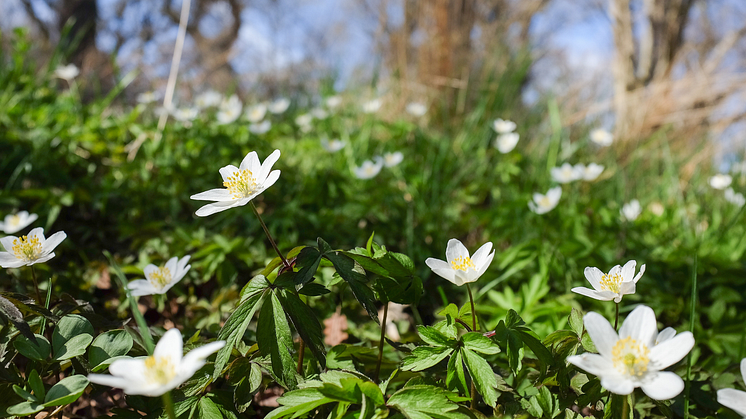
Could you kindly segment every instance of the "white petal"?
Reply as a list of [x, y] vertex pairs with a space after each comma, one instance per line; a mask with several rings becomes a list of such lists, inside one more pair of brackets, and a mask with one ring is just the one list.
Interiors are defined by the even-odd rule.
[[640, 266], [640, 270], [636, 276], [634, 277], [633, 282], [637, 283], [644, 273], [645, 271], [646, 265], [644, 264]]
[[469, 253], [465, 246], [457, 239], [450, 239], [447, 245], [446, 254], [447, 262], [450, 263], [456, 259], [460, 256], [465, 258], [469, 257]]
[[220, 202], [212, 203], [205, 205], [197, 210], [195, 214], [200, 217], [204, 217], [229, 209], [241, 205], [240, 202], [242, 200], [236, 200], [229, 202]]
[[621, 274], [623, 281], [629, 281], [633, 279], [636, 265], [636, 261], [634, 260], [630, 260], [623, 266], [621, 270]]
[[44, 253], [53, 251], [67, 236], [63, 231], [55, 233], [47, 239], [42, 246], [42, 252]]
[[486, 271], [489, 267], [493, 260], [495, 253], [494, 249], [487, 257], [487, 258], [483, 263], [478, 271], [478, 277], [481, 277]]
[[40, 227], [38, 227], [33, 229], [29, 232], [27, 236], [30, 238], [35, 237], [37, 237], [39, 241], [43, 244], [45, 240], [44, 233], [43, 234], [44, 229]]
[[228, 180], [228, 178], [234, 175], [239, 169], [235, 166], [231, 165], [227, 165], [219, 169], [219, 172], [224, 182]]
[[595, 267], [585, 267], [584, 274], [586, 278], [595, 290], [602, 290], [600, 283], [603, 276], [603, 272], [599, 269]]
[[163, 291], [154, 287], [154, 286], [147, 281], [144, 281], [148, 283], [145, 285], [139, 286], [136, 288], [130, 288], [131, 295], [135, 297], [151, 295], [159, 294], [163, 294]]
[[620, 299], [621, 301], [621, 296], [624, 295], [635, 294], [636, 290], [636, 286], [634, 281], [630, 280], [630, 281], [620, 283]]
[[623, 339], [629, 337], [643, 343], [649, 347], [653, 347], [657, 333], [657, 325], [654, 311], [649, 306], [640, 305], [633, 310], [624, 321], [619, 331], [619, 338]]
[[656, 338], [656, 345], [657, 345], [666, 341], [670, 339], [676, 335], [676, 330], [671, 327], [667, 327], [660, 332]]
[[29, 266], [40, 263], [44, 263], [50, 260], [55, 257], [55, 254], [56, 253], [52, 252], [39, 258], [31, 262], [27, 262], [27, 266]]
[[568, 362], [580, 368], [589, 373], [599, 376], [605, 375], [605, 374], [614, 369], [613, 363], [609, 360], [598, 354], [584, 353], [585, 354], [567, 357]]
[[746, 417], [746, 392], [727, 388], [729, 389], [722, 389], [717, 391], [717, 401], [721, 404], [733, 410], [741, 416]]
[[111, 375], [99, 374], [89, 374], [87, 377], [89, 381], [95, 384], [103, 385], [122, 389], [127, 388], [131, 381], [121, 377], [116, 377]]
[[595, 299], [602, 301], [609, 301], [615, 298], [616, 295], [617, 294], [609, 291], [599, 291], [591, 289], [584, 287], [576, 287], [571, 289], [572, 292]]
[[445, 270], [452, 269], [451, 265], [448, 262], [434, 258], [427, 258], [425, 262], [427, 266], [433, 270], [437, 269], [441, 269]]
[[225, 345], [225, 341], [215, 341], [194, 349], [185, 355], [182, 360], [180, 366], [180, 375], [183, 371], [188, 373], [188, 378], [192, 376], [195, 372], [205, 364], [205, 359], [220, 349]]
[[[15, 258], [16, 257], [8, 253], [4, 252], [0, 254], [3, 255], [0, 259], [0, 267], [5, 268], [17, 268], [25, 266], [25, 262], [19, 259]], [[4, 255], [10, 255], [9, 257]]]
[[647, 378], [641, 386], [642, 389], [645, 394], [652, 399], [657, 400], [667, 400], [676, 397], [684, 388], [684, 381], [676, 374], [672, 372], [663, 371], [655, 373], [649, 373]]
[[471, 258], [473, 263], [477, 268], [477, 270], [481, 270], [487, 259], [490, 255], [493, 245], [491, 242], [488, 242], [483, 245], [475, 252]]
[[163, 336], [156, 345], [153, 355], [156, 358], [162, 358], [169, 357], [177, 366], [181, 361], [183, 353], [183, 345], [181, 332], [176, 328], [170, 328]]
[[217, 201], [231, 201], [234, 199], [231, 193], [227, 189], [221, 188], [216, 188], [190, 196], [190, 199], [194, 200]]
[[13, 241], [19, 238], [15, 236], [5, 236], [7, 237], [0, 238], [0, 243], [7, 252], [11, 252], [12, 251]]
[[280, 150], [274, 150], [265, 160], [262, 164], [260, 169], [257, 175], [258, 182], [263, 182], [271, 172], [273, 166], [277, 161], [281, 155]]
[[622, 395], [627, 395], [633, 392], [635, 387], [634, 383], [626, 377], [620, 374], [614, 370], [612, 370], [613, 372], [607, 375], [601, 376], [601, 385], [609, 391], [615, 394]]
[[271, 172], [270, 172], [265, 181], [263, 182], [261, 192], [262, 190], [262, 192], [270, 187], [279, 179], [281, 172], [280, 170], [275, 170]]
[[239, 167], [240, 170], [249, 170], [252, 174], [256, 175], [261, 169], [261, 164], [255, 151], [252, 151], [247, 154], [242, 161]]
[[743, 378], [746, 380], [746, 358], [743, 358], [740, 364], [740, 370]]
[[650, 367], [654, 369], [661, 370], [671, 366], [685, 357], [693, 347], [695, 342], [692, 333], [686, 331], [651, 348], [649, 356], [650, 362]]
[[168, 269], [172, 276], [172, 278], [175, 272], [176, 274], [177, 269], [178, 257], [173, 257], [168, 260], [164, 266], [167, 270]]
[[601, 355], [607, 358], [611, 359], [613, 347], [619, 339], [619, 337], [610, 324], [604, 317], [599, 314], [594, 312], [590, 312], [584, 316], [583, 321], [586, 328], [593, 342]]

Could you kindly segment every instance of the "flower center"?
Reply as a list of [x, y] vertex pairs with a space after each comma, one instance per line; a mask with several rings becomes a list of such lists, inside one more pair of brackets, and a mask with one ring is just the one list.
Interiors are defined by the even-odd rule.
[[21, 220], [19, 215], [12, 215], [9, 220], [8, 222], [9, 226], [13, 226], [14, 227], [19, 225]]
[[635, 377], [640, 378], [647, 372], [649, 360], [649, 353], [650, 351], [646, 345], [630, 337], [617, 341], [612, 350], [612, 361], [616, 369], [621, 372]]
[[172, 277], [171, 273], [169, 269], [165, 267], [159, 267], [158, 269], [152, 272], [148, 278], [152, 285], [158, 289], [162, 289], [172, 281]]
[[608, 274], [603, 274], [600, 283], [601, 287], [605, 290], [614, 292], [615, 293], [620, 293], [620, 285], [622, 281], [622, 277], [618, 272], [612, 275]]
[[250, 196], [259, 188], [256, 180], [253, 176], [252, 172], [247, 169], [243, 169], [236, 172], [227, 178], [228, 179], [222, 183], [228, 190], [230, 192], [234, 199], [246, 198]]
[[151, 356], [145, 359], [146, 372], [145, 373], [147, 381], [157, 383], [163, 385], [168, 384], [176, 375], [176, 370], [175, 366], [171, 361], [170, 357], [157, 357]]
[[470, 257], [459, 256], [451, 262], [452, 268], [455, 270], [460, 270], [466, 272], [469, 268], [476, 269], [475, 266]]
[[543, 196], [539, 201], [538, 203], [540, 207], [547, 207], [551, 206], [551, 202], [549, 198], [547, 196]]
[[12, 251], [18, 259], [28, 262], [38, 260], [42, 252], [42, 247], [38, 237], [34, 236], [30, 238], [26, 236], [22, 236], [13, 240]]

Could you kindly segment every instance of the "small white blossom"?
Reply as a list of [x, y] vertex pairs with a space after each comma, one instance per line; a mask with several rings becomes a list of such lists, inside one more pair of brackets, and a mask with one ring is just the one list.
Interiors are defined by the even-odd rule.
[[600, 146], [605, 147], [611, 145], [613, 141], [613, 135], [609, 132], [603, 129], [596, 129], [590, 132], [590, 137], [591, 141]]
[[139, 296], [159, 294], [164, 294], [183, 278], [190, 268], [187, 264], [191, 256], [186, 256], [182, 258], [173, 257], [167, 261], [165, 265], [161, 267], [151, 264], [147, 265], [144, 269], [145, 279], [140, 279], [129, 282], [128, 286], [133, 296]]
[[406, 105], [406, 112], [413, 116], [418, 117], [424, 116], [427, 112], [428, 108], [424, 103], [413, 102]]
[[374, 164], [374, 161], [368, 160], [364, 161], [361, 166], [355, 168], [354, 171], [355, 176], [359, 179], [370, 179], [378, 175], [381, 170], [383, 166], [383, 160], [379, 156]]
[[253, 123], [257, 123], [263, 120], [266, 114], [267, 110], [267, 106], [264, 104], [257, 104], [248, 108], [247, 113], [246, 111], [246, 116], [249, 122]]
[[533, 202], [528, 203], [529, 208], [536, 214], [543, 214], [550, 211], [556, 207], [561, 197], [562, 193], [562, 188], [558, 186], [548, 190], [548, 192], [544, 195], [537, 193], [533, 193]]
[[340, 96], [334, 95], [336, 96], [331, 96], [327, 98], [326, 97], [325, 104], [329, 109], [334, 109], [338, 107], [342, 102], [342, 100]]
[[195, 101], [195, 105], [200, 109], [204, 109], [220, 105], [223, 100], [222, 94], [213, 90], [208, 90], [203, 92], [196, 96]]
[[[734, 389], [726, 388], [728, 389], [721, 389], [717, 391], [717, 399], [719, 403], [731, 409], [741, 416], [746, 418], [746, 392]], [[740, 367], [740, 371], [743, 379], [746, 380], [746, 358], [741, 360]]]
[[501, 134], [505, 134], [510, 133], [515, 130], [516, 126], [515, 122], [508, 120], [504, 120], [499, 118], [493, 121], [493, 129], [496, 133]]
[[295, 119], [295, 123], [299, 126], [301, 127], [306, 126], [310, 126], [313, 120], [313, 116], [311, 114], [305, 113], [307, 114], [302, 114], [297, 116]]
[[724, 194], [725, 200], [738, 207], [743, 207], [746, 203], [746, 197], [741, 193], [737, 193], [731, 188], [727, 188]]
[[198, 108], [179, 108], [172, 111], [172, 114], [175, 119], [182, 122], [188, 122], [194, 120], [198, 115]]
[[245, 205], [276, 182], [281, 174], [280, 170], [272, 170], [273, 166], [280, 157], [280, 150], [275, 150], [261, 164], [255, 151], [248, 153], [244, 158], [238, 168], [232, 165], [225, 166], [219, 170], [222, 177], [225, 189], [219, 188], [192, 195], [190, 199], [216, 202], [205, 205], [196, 211], [197, 216], [203, 217], [232, 208]]
[[138, 103], [144, 104], [148, 104], [156, 101], [159, 99], [159, 95], [155, 92], [151, 91], [149, 91], [138, 94], [136, 99]]
[[582, 164], [576, 164], [575, 169], [579, 172], [582, 179], [586, 181], [593, 181], [597, 179], [604, 170], [604, 166], [595, 163], [591, 163], [586, 166]]
[[458, 239], [449, 239], [446, 251], [446, 261], [433, 258], [426, 259], [425, 263], [434, 273], [441, 277], [458, 286], [468, 283], [474, 282], [486, 272], [494, 257], [495, 252], [492, 248], [492, 243], [488, 242], [481, 246], [471, 257], [467, 248]]
[[666, 400], [676, 397], [684, 388], [684, 382], [677, 374], [662, 370], [682, 360], [692, 348], [695, 342], [693, 336], [689, 331], [674, 336], [667, 332], [666, 338], [659, 342], [655, 314], [650, 307], [640, 305], [631, 312], [622, 325], [618, 334], [604, 317], [594, 312], [588, 313], [583, 320], [586, 329], [597, 349], [599, 354], [588, 353], [567, 357], [568, 362], [600, 378], [601, 385], [614, 394], [627, 395], [633, 392], [636, 387], [640, 387], [647, 396], [655, 400]]
[[384, 166], [389, 167], [393, 167], [397, 165], [403, 161], [403, 154], [398, 151], [391, 153], [385, 153], [383, 156], [383, 160]]
[[373, 113], [377, 112], [380, 108], [383, 102], [379, 99], [373, 99], [363, 104], [362, 109], [364, 113]]
[[285, 112], [289, 107], [291, 103], [289, 99], [285, 98], [280, 98], [268, 104], [268, 109], [271, 113], [276, 114], [281, 114]]
[[267, 132], [271, 129], [271, 125], [272, 125], [270, 120], [265, 120], [259, 123], [253, 123], [249, 125], [249, 131], [255, 134], [263, 134]]
[[58, 232], [50, 236], [49, 238], [45, 238], [43, 228], [38, 227], [31, 230], [28, 235], [19, 237], [9, 236], [0, 239], [0, 243], [6, 251], [0, 253], [0, 267], [7, 268], [18, 268], [24, 266], [30, 266], [38, 263], [42, 263], [51, 259], [56, 255], [53, 251], [66, 237], [65, 232]]
[[241, 114], [243, 106], [242, 102], [240, 100], [236, 95], [232, 95], [231, 97], [221, 103], [219, 110], [216, 116], [219, 124], [226, 124], [231, 123], [237, 120]]
[[510, 152], [514, 149], [517, 144], [519, 140], [519, 134], [514, 132], [507, 133], [501, 134], [495, 139], [495, 146], [501, 154], [506, 154]]
[[621, 214], [624, 220], [629, 221], [633, 221], [637, 219], [640, 214], [642, 210], [641, 205], [637, 199], [634, 199], [628, 203], [625, 203], [620, 211]]
[[709, 183], [711, 187], [715, 189], [722, 190], [728, 187], [732, 182], [732, 176], [725, 174], [718, 174], [709, 178]]
[[662, 216], [665, 210], [665, 207], [659, 202], [654, 202], [649, 205], [649, 209], [654, 215], [658, 216]]
[[315, 108], [310, 111], [310, 113], [314, 118], [319, 119], [325, 119], [328, 117], [328, 113], [324, 110], [320, 108]]
[[152, 356], [146, 357], [117, 359], [109, 365], [109, 371], [111, 375], [101, 374], [91, 374], [87, 376], [92, 383], [120, 388], [128, 395], [141, 395], [153, 397], [160, 396], [184, 383], [206, 364], [206, 358], [220, 349], [225, 345], [225, 341], [212, 342], [197, 348], [184, 355], [182, 337], [178, 329], [172, 328], [165, 333], [156, 346]]
[[328, 152], [333, 153], [341, 150], [346, 146], [346, 142], [338, 139], [334, 139], [330, 140], [324, 138], [320, 140], [322, 147]]
[[33, 213], [30, 214], [26, 211], [20, 211], [19, 213], [6, 215], [3, 222], [0, 222], [0, 230], [4, 231], [7, 234], [13, 234], [25, 228], [31, 224], [38, 219], [38, 215]]
[[608, 301], [612, 300], [616, 303], [619, 303], [624, 295], [635, 293], [637, 283], [645, 271], [645, 265], [641, 265], [639, 273], [635, 276], [636, 261], [630, 260], [623, 267], [616, 265], [606, 274], [596, 267], [586, 267], [584, 271], [584, 275], [593, 288], [579, 287], [572, 288], [571, 291], [592, 298], [603, 301]]
[[71, 81], [79, 75], [79, 69], [73, 64], [69, 64], [64, 66], [59, 66], [55, 69], [54, 74], [55, 77], [66, 80], [67, 82]]
[[584, 167], [573, 166], [569, 163], [565, 163], [560, 167], [555, 167], [550, 169], [550, 173], [553, 180], [556, 182], [563, 184], [569, 183], [578, 180], [582, 178], [583, 174]]

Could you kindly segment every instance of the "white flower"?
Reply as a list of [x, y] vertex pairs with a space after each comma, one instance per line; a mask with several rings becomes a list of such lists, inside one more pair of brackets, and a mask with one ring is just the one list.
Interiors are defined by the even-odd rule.
[[519, 140], [519, 134], [514, 132], [507, 133], [501, 134], [495, 139], [495, 146], [501, 154], [506, 154], [513, 150], [517, 144]]
[[7, 234], [13, 234], [25, 228], [38, 219], [38, 214], [30, 214], [26, 211], [20, 211], [19, 213], [6, 215], [4, 219], [4, 222], [0, 222], [0, 230], [4, 231]]
[[219, 111], [216, 116], [219, 124], [226, 124], [234, 122], [240, 116], [243, 105], [236, 95], [232, 95], [231, 97], [223, 101], [220, 106]]
[[7, 268], [18, 268], [24, 266], [30, 266], [38, 263], [42, 263], [52, 259], [55, 255], [53, 251], [66, 237], [65, 232], [58, 232], [45, 239], [43, 228], [38, 227], [31, 230], [28, 235], [19, 237], [9, 236], [0, 239], [0, 243], [4, 247], [5, 251], [0, 253], [0, 267]]
[[216, 201], [199, 208], [196, 212], [197, 216], [203, 217], [235, 207], [245, 205], [276, 182], [281, 174], [280, 170], [270, 170], [280, 156], [280, 151], [276, 150], [266, 158], [264, 162], [260, 163], [256, 152], [252, 151], [246, 155], [238, 168], [232, 165], [225, 166], [219, 170], [225, 189], [217, 188], [193, 195], [189, 198], [195, 200]]
[[[727, 389], [721, 389], [717, 391], [717, 399], [719, 403], [731, 409], [746, 419], [746, 392], [729, 388]], [[746, 380], [746, 358], [741, 360], [740, 369], [743, 379]]]
[[391, 153], [385, 153], [383, 156], [383, 160], [384, 166], [389, 167], [393, 167], [397, 165], [403, 161], [403, 154], [398, 151]]
[[280, 98], [268, 104], [268, 109], [271, 113], [276, 114], [281, 114], [285, 112], [289, 107], [291, 103], [289, 99], [285, 98]]
[[223, 100], [223, 95], [213, 90], [208, 90], [198, 95], [195, 99], [195, 105], [201, 109], [205, 109], [211, 107], [218, 106]]
[[562, 188], [558, 186], [548, 190], [548, 192], [544, 195], [537, 193], [533, 193], [533, 202], [528, 203], [529, 208], [536, 214], [543, 214], [550, 211], [556, 207], [560, 199], [562, 192]]
[[177, 121], [186, 122], [194, 120], [198, 114], [198, 108], [178, 108], [171, 113]]
[[595, 163], [591, 163], [586, 166], [582, 164], [578, 164], [574, 167], [580, 174], [582, 179], [586, 181], [592, 181], [597, 179], [604, 170], [604, 166]]
[[709, 178], [709, 185], [715, 189], [722, 190], [726, 188], [730, 185], [732, 181], [732, 176], [725, 174], [718, 174]]
[[[727, 188], [724, 194], [725, 200], [735, 205], [740, 208], [746, 204], [746, 198], [743, 194], [735, 192], [732, 188]], [[5, 231], [9, 234], [10, 232]]]
[[325, 104], [329, 109], [334, 109], [338, 107], [341, 104], [342, 100], [340, 96], [335, 95], [327, 98], [326, 97]]
[[665, 400], [673, 398], [684, 389], [684, 382], [677, 374], [662, 370], [680, 361], [692, 348], [695, 342], [692, 334], [686, 331], [656, 344], [658, 334], [655, 314], [650, 307], [640, 305], [632, 311], [622, 325], [618, 334], [604, 317], [594, 312], [588, 313], [584, 318], [584, 325], [600, 354], [585, 353], [581, 355], [568, 357], [567, 361], [580, 368], [599, 377], [603, 387], [615, 394], [624, 395], [631, 394], [636, 387], [640, 387], [647, 396], [656, 400]]
[[642, 207], [637, 199], [634, 199], [628, 203], [624, 204], [620, 212], [623, 218], [628, 221], [635, 221], [642, 211]]
[[375, 99], [364, 103], [362, 107], [363, 112], [366, 113], [372, 113], [377, 112], [380, 108], [382, 104], [381, 100], [379, 99]]
[[331, 141], [325, 138], [320, 140], [322, 147], [328, 152], [333, 153], [341, 150], [346, 146], [346, 142], [338, 139], [332, 139]]
[[580, 168], [572, 165], [568, 163], [564, 163], [561, 167], [555, 167], [550, 169], [550, 173], [553, 180], [558, 183], [565, 184], [582, 178], [582, 172], [584, 169], [584, 167]]
[[427, 110], [428, 110], [427, 106], [423, 103], [413, 102], [406, 105], [406, 112], [416, 117], [420, 117], [426, 114]]
[[321, 108], [319, 108], [318, 107], [311, 110], [310, 113], [314, 118], [319, 119], [325, 119], [328, 117], [328, 113], [324, 110]]
[[603, 129], [596, 129], [590, 132], [590, 137], [591, 141], [600, 146], [606, 147], [612, 144], [613, 140], [613, 135], [609, 132]]
[[159, 99], [159, 95], [155, 92], [151, 91], [149, 91], [138, 94], [136, 99], [138, 103], [147, 104], [154, 102]]
[[375, 163], [370, 160], [364, 161], [361, 166], [355, 168], [354, 171], [355, 176], [360, 179], [370, 179], [376, 176], [380, 172], [383, 165], [383, 158], [377, 157]]
[[606, 274], [596, 267], [586, 267], [583, 274], [594, 289], [582, 287], [571, 288], [571, 291], [592, 298], [603, 301], [608, 301], [612, 300], [616, 303], [619, 303], [624, 295], [635, 293], [637, 283], [645, 271], [645, 265], [641, 265], [639, 273], [635, 276], [636, 261], [630, 260], [623, 267], [616, 265]]
[[263, 120], [266, 114], [267, 110], [267, 106], [260, 103], [249, 107], [247, 111], [246, 116], [249, 122], [253, 123], [257, 123]]
[[87, 376], [90, 381], [97, 384], [120, 388], [128, 395], [141, 395], [153, 397], [160, 396], [177, 387], [193, 376], [195, 372], [206, 364], [206, 358], [220, 349], [225, 345], [224, 341], [212, 342], [194, 349], [183, 356], [183, 345], [181, 333], [178, 329], [172, 328], [166, 332], [155, 347], [153, 355], [148, 357], [117, 359], [109, 365], [109, 371], [112, 375], [98, 374], [91, 374]]
[[133, 296], [140, 296], [158, 294], [164, 294], [184, 277], [190, 268], [187, 264], [191, 256], [186, 256], [182, 258], [173, 257], [162, 267], [158, 267], [152, 264], [147, 265], [144, 269], [144, 274], [146, 279], [140, 279], [129, 282], [128, 286]]
[[73, 64], [69, 64], [65, 66], [59, 66], [55, 69], [54, 74], [55, 77], [69, 81], [71, 81], [79, 75], [79, 69]]
[[509, 120], [504, 120], [499, 118], [493, 121], [493, 130], [500, 134], [505, 134], [510, 133], [515, 130], [516, 124]]
[[433, 258], [426, 259], [425, 263], [434, 273], [441, 277], [458, 286], [468, 283], [475, 282], [479, 277], [483, 275], [493, 260], [495, 252], [492, 248], [492, 243], [488, 242], [482, 245], [471, 258], [469, 252], [463, 244], [457, 239], [449, 239], [446, 251], [446, 261]]
[[313, 120], [313, 116], [307, 113], [299, 115], [295, 118], [295, 122], [299, 127], [310, 126]]
[[265, 120], [261, 122], [256, 124], [250, 124], [249, 129], [249, 131], [255, 134], [263, 134], [269, 131], [271, 127], [271, 121], [269, 120]]
[[659, 202], [654, 202], [649, 205], [649, 209], [654, 215], [658, 216], [662, 216], [665, 210], [665, 207]]

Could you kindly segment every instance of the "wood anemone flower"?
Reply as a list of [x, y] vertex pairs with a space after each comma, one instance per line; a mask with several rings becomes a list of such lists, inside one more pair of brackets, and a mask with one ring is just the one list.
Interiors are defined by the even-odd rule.
[[495, 252], [492, 248], [492, 243], [488, 242], [483, 245], [470, 257], [469, 252], [463, 244], [457, 239], [451, 239], [448, 243], [446, 251], [446, 261], [433, 258], [428, 258], [425, 262], [427, 266], [431, 268], [434, 273], [451, 282], [458, 286], [473, 282], [483, 275], [493, 260]]

